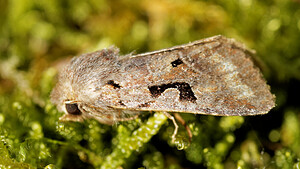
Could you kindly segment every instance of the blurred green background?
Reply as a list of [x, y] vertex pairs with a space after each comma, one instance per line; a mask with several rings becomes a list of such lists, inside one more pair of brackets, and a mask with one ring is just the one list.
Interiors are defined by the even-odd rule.
[[[125, 168], [254, 168], [300, 168], [300, 115], [300, 0], [248, 0], [226, 1], [216, 0], [202, 1], [190, 0], [186, 1], [174, 0], [98, 0], [50, 0], [0, 0], [0, 168], [116, 168], [121, 166]], [[62, 114], [49, 102], [49, 95], [54, 84], [58, 66], [65, 58], [97, 50], [114, 45], [120, 48], [123, 55], [134, 51], [138, 53], [166, 48], [211, 36], [221, 34], [238, 40], [257, 51], [257, 56], [261, 62], [263, 73], [277, 99], [275, 108], [268, 115], [249, 117], [219, 117], [185, 114], [181, 114], [193, 132], [193, 142], [189, 144], [185, 129], [181, 125], [175, 145], [170, 140], [174, 128], [173, 124], [164, 115], [145, 113], [139, 119], [110, 126], [103, 125], [92, 120], [81, 123], [62, 123], [57, 120]]]

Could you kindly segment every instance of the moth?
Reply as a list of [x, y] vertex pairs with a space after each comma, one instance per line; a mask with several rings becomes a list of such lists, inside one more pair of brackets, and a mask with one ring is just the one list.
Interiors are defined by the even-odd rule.
[[51, 101], [57, 106], [58, 110], [65, 112], [65, 115], [60, 119], [70, 121], [81, 121], [85, 119], [95, 119], [102, 123], [110, 125], [120, 121], [130, 120], [135, 118], [140, 114], [146, 111], [177, 112], [221, 116], [244, 116], [266, 114], [275, 106], [275, 96], [270, 92], [270, 88], [267, 84], [258, 68], [254, 64], [251, 57], [254, 55], [254, 51], [246, 49], [243, 44], [239, 43], [232, 39], [219, 35], [190, 43], [156, 51], [134, 55], [131, 54], [120, 56], [118, 47], [113, 47], [75, 57], [68, 63], [58, 77], [58, 81], [51, 94]]

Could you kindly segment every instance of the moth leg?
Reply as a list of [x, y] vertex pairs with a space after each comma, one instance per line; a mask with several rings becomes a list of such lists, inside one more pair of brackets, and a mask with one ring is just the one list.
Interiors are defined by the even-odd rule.
[[166, 116], [171, 120], [172, 120], [173, 123], [175, 128], [174, 131], [172, 135], [172, 141], [174, 144], [175, 140], [175, 136], [177, 135], [178, 129], [179, 128], [174, 117], [170, 114], [166, 112], [161, 112]]
[[181, 117], [179, 113], [174, 113], [174, 116], [178, 122], [182, 124], [185, 128], [189, 137], [189, 140], [190, 144], [192, 140], [192, 134], [191, 130], [187, 124], [186, 124], [185, 120]]

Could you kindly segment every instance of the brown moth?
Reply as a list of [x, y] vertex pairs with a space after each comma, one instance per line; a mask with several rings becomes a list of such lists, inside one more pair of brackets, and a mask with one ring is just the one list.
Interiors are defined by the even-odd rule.
[[62, 120], [81, 121], [84, 119], [93, 118], [104, 124], [112, 124], [119, 121], [129, 120], [134, 118], [144, 111], [178, 112], [222, 116], [243, 116], [264, 114], [269, 112], [275, 105], [275, 96], [271, 94], [270, 88], [266, 83], [257, 67], [255, 67], [251, 59], [254, 52], [246, 49], [243, 45], [231, 39], [226, 38], [222, 36], [215, 36], [183, 45], [142, 54], [119, 56], [119, 49], [114, 47], [79, 56], [72, 59], [59, 76], [58, 82], [51, 95], [51, 100], [57, 107], [60, 111], [64, 111], [65, 115], [61, 118]]

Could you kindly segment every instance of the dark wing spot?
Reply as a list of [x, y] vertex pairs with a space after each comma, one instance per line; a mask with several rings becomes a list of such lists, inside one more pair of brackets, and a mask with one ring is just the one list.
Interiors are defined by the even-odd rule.
[[124, 106], [126, 106], [121, 100], [117, 103], [119, 103], [119, 105]]
[[67, 112], [70, 114], [75, 115], [81, 115], [82, 114], [78, 107], [79, 106], [75, 103], [70, 103], [72, 104], [65, 104]]
[[187, 83], [181, 82], [177, 82], [175, 83], [165, 84], [154, 86], [150, 86], [148, 87], [150, 92], [153, 97], [157, 97], [161, 95], [166, 89], [171, 88], [177, 88], [179, 90], [180, 94], [179, 100], [180, 99], [182, 101], [188, 101], [195, 102], [197, 99], [194, 94], [189, 84]]
[[150, 103], [149, 102], [145, 102], [147, 103], [144, 103], [137, 106], [141, 108], [142, 107], [150, 107]]
[[114, 87], [114, 89], [121, 88], [121, 86], [113, 81], [114, 80], [110, 80], [106, 83]]
[[171, 65], [174, 67], [178, 67], [177, 66], [183, 63], [183, 61], [179, 59], [176, 60], [172, 62], [171, 61]]

